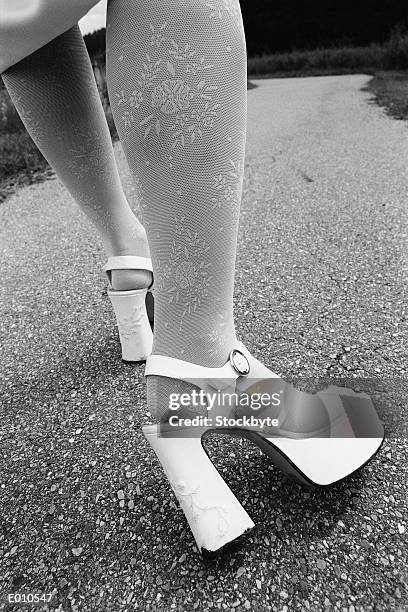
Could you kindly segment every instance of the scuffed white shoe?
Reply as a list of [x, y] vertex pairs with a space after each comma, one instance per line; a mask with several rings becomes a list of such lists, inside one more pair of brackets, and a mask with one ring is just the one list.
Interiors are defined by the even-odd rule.
[[[204, 553], [215, 553], [254, 527], [253, 522], [209, 459], [202, 445], [202, 437], [209, 431], [245, 437], [257, 445], [272, 460], [275, 465], [307, 486], [324, 487], [339, 481], [363, 467], [378, 451], [384, 439], [384, 430], [369, 396], [343, 387], [329, 387], [314, 394], [300, 391], [267, 368], [252, 355], [240, 341], [230, 351], [228, 361], [220, 368], [206, 367], [162, 355], [150, 355], [147, 360], [145, 374], [177, 379], [201, 388], [208, 401], [215, 390], [225, 392], [227, 397], [231, 392], [267, 393], [270, 398], [282, 395], [283, 400], [270, 407], [243, 415], [259, 417], [256, 424], [243, 424], [242, 408], [227, 409], [228, 425], [214, 425], [214, 418], [197, 416], [198, 424], [188, 423], [174, 427], [170, 415], [177, 415], [173, 405], [162, 423], [143, 427], [143, 432], [156, 454], [184, 512], [199, 550]], [[270, 423], [261, 423], [261, 418], [273, 414], [278, 417]], [[214, 412], [211, 407], [207, 415]]]

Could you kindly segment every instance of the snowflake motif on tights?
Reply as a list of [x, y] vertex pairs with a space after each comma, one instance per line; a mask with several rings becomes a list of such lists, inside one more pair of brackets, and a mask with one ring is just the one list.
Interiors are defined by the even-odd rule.
[[220, 0], [217, 2], [210, 2], [202, 0], [203, 4], [210, 10], [209, 17], [213, 19], [214, 18], [218, 18], [220, 21], [228, 17], [232, 20], [235, 25], [241, 27], [242, 18], [240, 5], [239, 0]]
[[233, 325], [232, 318], [229, 312], [225, 310], [216, 314], [214, 323], [212, 331], [208, 335], [208, 339], [211, 345], [209, 351], [210, 355], [215, 355], [219, 353], [220, 347], [222, 347], [225, 343], [226, 332], [229, 327]]
[[243, 161], [239, 160], [236, 164], [231, 158], [229, 161], [230, 169], [219, 174], [213, 177], [213, 188], [216, 192], [215, 196], [211, 198], [212, 206], [213, 209], [222, 210], [227, 206], [232, 212], [235, 219], [239, 216], [241, 192], [242, 192], [243, 172]]
[[197, 234], [186, 227], [185, 218], [176, 217], [174, 223], [176, 230], [172, 243], [170, 256], [166, 262], [161, 261], [157, 267], [158, 271], [155, 278], [156, 289], [164, 292], [167, 296], [168, 303], [180, 307], [180, 328], [186, 315], [197, 311], [205, 298], [208, 298], [210, 284], [212, 280], [210, 273], [211, 264], [209, 260], [209, 247]]
[[164, 35], [164, 31], [167, 25], [167, 22], [165, 22], [158, 28], [157, 28], [152, 24], [150, 24], [150, 29], [152, 33], [150, 42], [151, 46], [159, 48], [161, 47], [161, 45], [166, 39]]
[[[220, 105], [213, 100], [214, 93], [218, 90], [218, 86], [209, 84], [205, 74], [214, 67], [188, 43], [183, 44], [166, 35], [168, 23], [151, 24], [150, 52], [146, 53], [143, 68], [137, 81], [138, 88], [130, 92], [125, 89], [115, 93], [116, 105], [122, 109], [121, 119], [125, 130], [133, 130], [135, 126], [141, 127], [141, 138], [146, 139], [151, 138], [170, 139], [169, 163], [171, 168], [171, 154], [176, 149], [183, 149], [194, 142], [215, 125]], [[126, 49], [134, 45], [130, 43], [122, 45], [122, 52], [126, 55]], [[167, 44], [167, 59], [162, 55]], [[124, 55], [120, 55], [119, 61], [123, 60]], [[149, 107], [155, 111], [149, 113]]]
[[133, 179], [135, 187], [136, 195], [138, 203], [141, 209], [145, 209], [147, 206], [146, 198], [145, 197], [146, 195], [144, 187], [141, 181], [140, 177], [135, 174], [134, 173], [133, 178]]
[[106, 152], [100, 137], [99, 131], [90, 129], [86, 130], [78, 129], [73, 128], [75, 133], [75, 139], [76, 147], [72, 148], [67, 151], [67, 166], [72, 172], [77, 179], [81, 179], [88, 175], [97, 176], [103, 176], [108, 180], [106, 174], [110, 166], [106, 161]]
[[159, 108], [164, 114], [169, 115], [177, 113], [179, 110], [184, 111], [188, 109], [190, 105], [190, 101], [195, 97], [189, 86], [181, 79], [166, 79], [152, 91], [152, 108]]
[[[39, 121], [34, 118], [32, 110], [30, 108], [30, 103], [23, 100], [21, 96], [17, 98], [15, 103], [21, 118], [23, 122], [27, 127], [31, 134], [33, 139], [38, 143], [45, 139], [47, 135], [47, 129]], [[5, 126], [7, 121], [5, 111], [7, 105], [3, 102], [4, 106], [3, 109], [4, 113], [3, 117]]]

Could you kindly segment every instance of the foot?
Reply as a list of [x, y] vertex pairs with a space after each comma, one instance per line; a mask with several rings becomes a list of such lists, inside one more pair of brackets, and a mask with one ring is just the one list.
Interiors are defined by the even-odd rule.
[[[169, 406], [170, 399], [175, 394], [179, 395], [186, 394], [191, 395], [193, 391], [199, 392], [200, 388], [185, 380], [155, 375], [149, 375], [147, 378], [147, 391], [148, 407], [151, 414], [156, 421], [166, 421], [170, 415]], [[209, 367], [222, 367], [229, 361], [229, 351], [224, 349], [216, 360], [209, 353], [206, 360], [205, 355], [201, 355], [201, 359], [197, 359], [197, 353], [194, 358], [187, 350], [182, 354], [174, 355], [170, 355], [176, 358]], [[250, 378], [255, 379], [279, 379], [279, 376], [273, 372], [248, 352], [248, 361], [250, 368]], [[190, 418], [198, 415], [205, 416], [206, 412], [206, 406], [194, 407], [185, 405], [178, 413], [178, 416], [182, 414], [183, 418]], [[237, 346], [239, 342], [237, 339], [233, 339], [231, 333], [231, 338], [225, 342], [225, 346]], [[244, 389], [247, 383], [244, 380], [241, 386], [240, 391]], [[154, 353], [159, 354], [162, 352], [156, 349]], [[182, 370], [179, 376], [183, 376]], [[204, 345], [204, 343], [198, 343], [200, 345]], [[187, 351], [187, 359], [185, 355]]]
[[151, 272], [147, 270], [112, 270], [112, 279], [111, 281], [112, 289], [118, 291], [122, 291], [145, 288], [150, 286], [153, 280], [153, 276]]
[[[132, 270], [126, 269], [122, 270], [112, 270], [111, 275], [111, 289], [118, 291], [124, 291], [138, 289], [142, 289], [148, 287], [152, 284], [153, 276], [151, 272], [147, 270]], [[138, 222], [128, 237], [123, 237], [126, 244], [117, 245], [113, 248], [106, 249], [108, 256], [112, 256], [137, 255], [143, 257], [150, 257], [150, 253], [146, 233], [144, 227]], [[136, 221], [132, 218], [132, 224]]]
[[[111, 290], [118, 291], [128, 291], [130, 290], [147, 288], [151, 286], [153, 281], [153, 276], [151, 272], [147, 270], [112, 270], [111, 283]], [[148, 291], [145, 302], [148, 319], [152, 325], [154, 321], [154, 299], [152, 294]]]

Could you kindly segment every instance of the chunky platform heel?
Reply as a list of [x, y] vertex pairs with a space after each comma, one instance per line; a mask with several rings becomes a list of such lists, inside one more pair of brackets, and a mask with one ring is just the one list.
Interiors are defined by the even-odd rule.
[[104, 268], [109, 281], [108, 294], [116, 317], [122, 351], [122, 357], [123, 361], [137, 362], [146, 360], [152, 349], [153, 335], [146, 307], [147, 294], [152, 291], [152, 285], [148, 288], [123, 291], [113, 290], [111, 286], [111, 270], [117, 270], [130, 269], [134, 270], [141, 269], [153, 272], [150, 258], [134, 256], [116, 256], [109, 258]]
[[226, 545], [254, 527], [254, 523], [218, 472], [203, 448], [200, 437], [188, 437], [184, 435], [173, 438], [160, 436], [159, 425], [144, 426], [143, 432], [156, 454], [185, 515], [199, 550], [205, 555], [218, 551]]
[[[243, 437], [250, 440], [269, 456], [276, 466], [306, 485], [316, 487], [332, 485], [360, 469], [377, 453], [384, 439], [384, 430], [369, 396], [346, 388], [332, 386], [314, 394], [299, 391], [272, 372], [250, 354], [240, 341], [231, 351], [227, 362], [220, 368], [204, 367], [177, 359], [159, 355], [150, 355], [147, 360], [145, 374], [182, 380], [202, 389], [210, 407], [206, 417], [197, 417], [197, 427], [177, 415], [178, 406], [169, 403], [166, 419], [157, 425], [143, 427], [143, 432], [157, 455], [185, 514], [199, 549], [214, 553], [253, 527], [253, 523], [212, 464], [202, 445], [202, 436], [209, 431]], [[244, 396], [253, 398], [264, 394], [275, 401], [267, 408], [242, 408], [240, 401]], [[232, 392], [237, 404], [224, 408], [220, 397], [230, 398]], [[209, 400], [217, 396], [218, 405]]]

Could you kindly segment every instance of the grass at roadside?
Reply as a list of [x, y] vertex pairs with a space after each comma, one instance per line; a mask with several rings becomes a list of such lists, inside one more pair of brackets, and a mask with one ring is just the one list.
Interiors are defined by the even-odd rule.
[[248, 58], [248, 73], [252, 78], [291, 76], [334, 75], [338, 74], [365, 73], [373, 74], [378, 71], [401, 70], [408, 70], [408, 29], [400, 25], [395, 28], [387, 41], [381, 44], [375, 43], [364, 46], [349, 46], [322, 48], [318, 48], [311, 50], [296, 50], [284, 53], [265, 54]]
[[51, 173], [48, 164], [27, 133], [5, 89], [0, 89], [0, 202], [13, 192], [16, 186], [32, 183], [41, 180]]
[[367, 85], [366, 90], [374, 94], [375, 102], [386, 110], [387, 114], [396, 119], [403, 120], [408, 120], [408, 70], [404, 72], [380, 72], [376, 73], [373, 79]]
[[351, 47], [297, 51], [252, 57], [248, 59], [248, 73], [250, 77], [255, 78], [318, 76], [357, 73], [373, 73], [377, 67], [382, 67], [382, 49], [379, 44], [368, 47], [355, 48]]
[[1, 160], [0, 203], [9, 195], [15, 191], [16, 187], [30, 184], [41, 181], [48, 177], [53, 176], [53, 173], [49, 165], [26, 132], [20, 133], [0, 134], [0, 154]]

